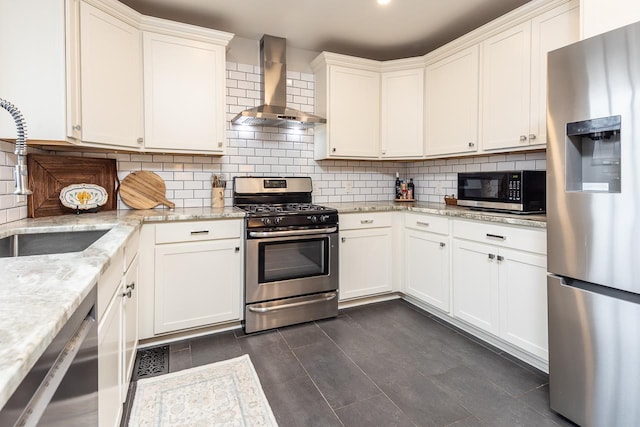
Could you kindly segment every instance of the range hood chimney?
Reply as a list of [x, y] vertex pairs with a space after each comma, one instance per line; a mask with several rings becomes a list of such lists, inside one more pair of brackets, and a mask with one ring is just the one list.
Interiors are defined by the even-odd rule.
[[241, 112], [232, 119], [232, 124], [293, 128], [308, 128], [320, 124], [326, 123], [326, 119], [315, 115], [286, 107], [286, 39], [263, 34], [260, 44], [260, 65], [263, 73], [261, 86], [261, 92], [264, 97], [262, 105]]

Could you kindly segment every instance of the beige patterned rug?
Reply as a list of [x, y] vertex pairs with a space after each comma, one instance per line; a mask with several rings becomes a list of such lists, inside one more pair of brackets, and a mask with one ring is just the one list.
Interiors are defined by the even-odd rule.
[[129, 423], [129, 427], [198, 426], [239, 426], [278, 426], [262, 389], [257, 375], [248, 355], [244, 355], [237, 358], [150, 378], [138, 380]]

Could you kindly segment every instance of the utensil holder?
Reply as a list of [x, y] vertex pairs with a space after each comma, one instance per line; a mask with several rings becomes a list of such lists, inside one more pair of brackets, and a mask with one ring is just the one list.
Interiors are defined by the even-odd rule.
[[220, 208], [225, 206], [224, 193], [225, 189], [221, 187], [213, 187], [212, 190], [211, 206]]

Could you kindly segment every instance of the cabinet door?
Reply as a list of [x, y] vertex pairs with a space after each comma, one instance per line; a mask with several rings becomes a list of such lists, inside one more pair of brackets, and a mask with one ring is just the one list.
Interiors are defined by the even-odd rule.
[[155, 334], [164, 333], [226, 321], [240, 319], [240, 300], [242, 257], [240, 250], [241, 241], [235, 240], [226, 240], [169, 244], [155, 246]]
[[391, 228], [382, 228], [340, 231], [341, 240], [339, 260], [340, 280], [340, 299], [342, 300], [385, 292], [392, 291], [392, 232]]
[[547, 56], [548, 52], [568, 45], [579, 40], [579, 2], [574, 0], [532, 19], [531, 66], [531, 108], [529, 144], [546, 144]]
[[448, 236], [405, 229], [405, 252], [404, 261], [405, 289], [407, 293], [446, 312], [449, 312], [450, 286], [449, 278], [450, 260], [448, 241]]
[[81, 18], [80, 23], [81, 45], [81, 128], [82, 140], [86, 142], [129, 147], [139, 147], [138, 139], [142, 137], [142, 72], [140, 31], [132, 26], [82, 1], [80, 7]]
[[636, 0], [610, 0], [606, 1], [598, 0], [580, 0], [580, 6], [582, 10], [582, 39], [592, 37], [635, 22], [640, 21], [640, 3]]
[[98, 375], [99, 425], [109, 427], [119, 426], [122, 412], [121, 370], [122, 364], [121, 312], [122, 306], [119, 294], [116, 294], [99, 322], [98, 337]]
[[452, 282], [453, 288], [453, 315], [479, 328], [497, 335], [499, 330], [498, 293], [498, 275], [497, 252], [496, 247], [477, 243], [454, 239], [453, 246], [453, 278]]
[[478, 151], [478, 95], [479, 91], [478, 46], [473, 46], [426, 67], [425, 111], [426, 155], [432, 155], [471, 152]]
[[381, 154], [382, 158], [413, 157], [422, 157], [424, 141], [423, 137], [424, 73], [423, 69], [415, 69], [383, 73], [381, 79]]
[[122, 376], [123, 380], [122, 393], [122, 403], [126, 400], [129, 382], [132, 374], [138, 340], [138, 296], [139, 292], [138, 285], [138, 258], [136, 257], [125, 274], [122, 284], [122, 302], [123, 300], [122, 324], [123, 338], [122, 336], [123, 354], [122, 364], [123, 368]]
[[225, 48], [217, 45], [148, 32], [143, 34], [144, 42], [145, 134], [145, 148], [149, 149], [194, 152], [224, 153], [225, 143]]
[[380, 99], [380, 73], [339, 66], [330, 66], [329, 77], [329, 101], [327, 123], [330, 157], [366, 157], [373, 158], [378, 157], [380, 139], [379, 135]]
[[547, 282], [546, 256], [508, 249], [500, 249], [500, 255], [503, 260], [499, 261], [500, 305], [500, 336], [509, 342], [548, 361], [547, 310]]
[[482, 44], [483, 61], [482, 66], [482, 149], [486, 150], [528, 146], [530, 99], [531, 23], [528, 21], [485, 40]]

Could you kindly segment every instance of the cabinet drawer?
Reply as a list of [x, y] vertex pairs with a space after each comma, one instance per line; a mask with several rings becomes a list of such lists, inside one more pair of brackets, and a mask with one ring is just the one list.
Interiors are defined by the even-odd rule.
[[514, 226], [472, 221], [454, 220], [453, 227], [453, 235], [457, 238], [466, 239], [493, 245], [512, 248], [542, 254], [546, 254], [546, 230], [540, 229], [529, 228], [521, 226]]
[[196, 241], [200, 241], [220, 239], [237, 238], [241, 236], [242, 232], [242, 220], [212, 220], [210, 221], [177, 222], [157, 224], [155, 240], [157, 244]]
[[364, 213], [342, 214], [339, 217], [340, 229], [342, 230], [387, 227], [392, 227], [392, 212], [372, 212], [370, 213]]
[[138, 252], [140, 239], [140, 230], [138, 229], [130, 236], [125, 245], [124, 250], [124, 267], [123, 272], [127, 272], [126, 271]]
[[404, 220], [405, 218], [405, 227], [417, 230], [447, 235], [449, 234], [449, 219], [445, 217], [433, 215], [410, 213], [405, 213]]

